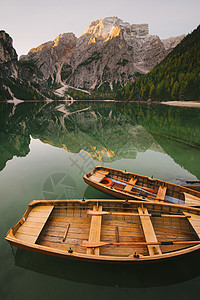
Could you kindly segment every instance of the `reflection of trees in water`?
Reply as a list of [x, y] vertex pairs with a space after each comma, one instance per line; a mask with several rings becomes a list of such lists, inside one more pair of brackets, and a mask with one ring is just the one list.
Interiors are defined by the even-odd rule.
[[[170, 155], [177, 163], [187, 169], [192, 173], [198, 176], [196, 160], [197, 160], [197, 154], [200, 143], [200, 133], [199, 124], [200, 118], [199, 109], [191, 108], [169, 107], [164, 105], [128, 103], [100, 102], [74, 102], [73, 104], [53, 102], [46, 104], [40, 102], [36, 103], [24, 103], [16, 106], [15, 111], [12, 104], [1, 104], [1, 130], [3, 133], [1, 152], [1, 165], [4, 166], [6, 161], [15, 155], [20, 156], [25, 156], [29, 150], [28, 145], [30, 141], [30, 135], [52, 145], [62, 148], [70, 152], [79, 153], [83, 148], [93, 159], [106, 162], [116, 160], [123, 158], [135, 158], [138, 152], [143, 152], [149, 149], [160, 152], [164, 151]], [[186, 147], [188, 151], [182, 151]], [[8, 137], [12, 135], [12, 139]]]

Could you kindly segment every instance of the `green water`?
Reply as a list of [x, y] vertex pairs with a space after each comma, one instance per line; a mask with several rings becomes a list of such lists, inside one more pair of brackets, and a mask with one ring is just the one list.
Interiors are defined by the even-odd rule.
[[199, 294], [199, 282], [200, 276], [199, 257], [192, 258], [186, 269], [183, 262], [176, 262], [170, 263], [163, 269], [158, 266], [154, 266], [154, 277], [150, 269], [137, 268], [133, 269], [113, 267], [84, 263], [65, 261], [37, 254], [19, 250], [13, 254], [9, 245], [4, 239], [6, 233], [21, 217], [30, 201], [34, 199], [85, 198], [108, 198], [108, 196], [87, 186], [82, 179], [82, 175], [91, 170], [97, 165], [103, 165], [154, 177], [173, 182], [181, 183], [187, 180], [193, 180], [200, 179], [200, 109], [171, 107], [162, 105], [130, 104], [107, 102], [55, 102], [47, 103], [38, 102], [34, 103], [24, 103], [16, 105], [0, 103], [0, 183], [1, 188], [0, 213], [0, 299], [100, 299], [161, 299], [195, 299]]

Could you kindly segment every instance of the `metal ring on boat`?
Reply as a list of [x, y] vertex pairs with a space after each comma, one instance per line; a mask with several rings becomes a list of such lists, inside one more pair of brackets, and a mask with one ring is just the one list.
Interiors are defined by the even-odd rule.
[[105, 180], [107, 183], [108, 184], [104, 184], [109, 187], [112, 186], [113, 183], [112, 183], [111, 179], [107, 178], [104, 178], [101, 183], [104, 183]]

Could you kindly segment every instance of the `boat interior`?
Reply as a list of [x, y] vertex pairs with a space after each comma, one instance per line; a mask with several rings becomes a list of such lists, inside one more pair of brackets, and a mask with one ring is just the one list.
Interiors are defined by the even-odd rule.
[[192, 206], [200, 206], [200, 193], [196, 191], [192, 190], [185, 189], [178, 185], [173, 184], [159, 180], [148, 177], [130, 173], [104, 167], [96, 167], [93, 171], [86, 175], [89, 180], [99, 184], [99, 183], [110, 187], [120, 192], [126, 193], [130, 195], [149, 199], [150, 200], [166, 201], [166, 202], [183, 205], [184, 204]]
[[38, 204], [30, 208], [28, 213], [13, 229], [13, 233], [16, 238], [26, 243], [40, 245], [56, 249], [66, 250], [70, 253], [76, 252], [84, 254], [99, 256], [126, 257], [132, 256], [136, 257], [151, 256], [167, 253], [187, 248], [199, 241], [200, 233], [200, 215], [196, 216], [189, 210], [183, 211], [178, 207], [173, 207], [166, 205], [136, 201], [110, 200], [86, 200], [74, 200], [63, 202], [53, 202]]

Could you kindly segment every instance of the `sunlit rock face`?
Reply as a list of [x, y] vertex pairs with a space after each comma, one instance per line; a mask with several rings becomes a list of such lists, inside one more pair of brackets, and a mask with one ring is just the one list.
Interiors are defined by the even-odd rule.
[[14, 48], [13, 47], [13, 41], [11, 37], [4, 31], [0, 31], [0, 77], [10, 76], [16, 78], [18, 77], [18, 59], [17, 54]]
[[63, 82], [73, 87], [78, 87], [90, 90], [100, 87], [104, 83], [108, 83], [111, 89], [120, 85], [122, 86], [131, 81], [135, 80], [140, 74], [144, 74], [148, 72], [159, 62], [180, 42], [183, 37], [171, 38], [174, 40], [162, 41], [158, 36], [149, 34], [148, 24], [130, 24], [121, 20], [116, 17], [109, 17], [92, 22], [85, 31], [78, 39], [71, 33], [60, 35], [53, 41], [48, 42], [30, 50], [28, 55], [20, 57], [23, 60], [34, 60], [44, 75], [46, 79], [50, 78], [53, 81], [59, 83]]
[[[140, 74], [144, 74], [148, 72], [168, 54], [163, 43], [158, 36], [152, 35], [149, 34], [148, 24], [130, 24], [121, 20], [116, 17], [108, 17], [91, 23], [86, 30], [77, 41], [75, 48], [67, 60], [67, 62], [72, 68], [72, 73], [67, 80], [69, 84], [76, 87], [80, 87], [88, 89], [93, 89], [98, 87], [107, 81], [110, 85], [111, 89], [115, 87], [118, 83], [122, 86], [136, 78]], [[168, 49], [174, 47], [176, 43], [172, 44], [168, 43]]]
[[61, 70], [65, 61], [67, 57], [75, 46], [77, 39], [73, 33], [66, 33], [58, 35], [54, 41], [50, 41], [30, 50], [28, 55], [24, 55], [20, 57], [20, 60], [33, 60], [41, 70], [43, 74], [45, 79], [51, 78], [53, 80], [57, 82], [61, 82]]

